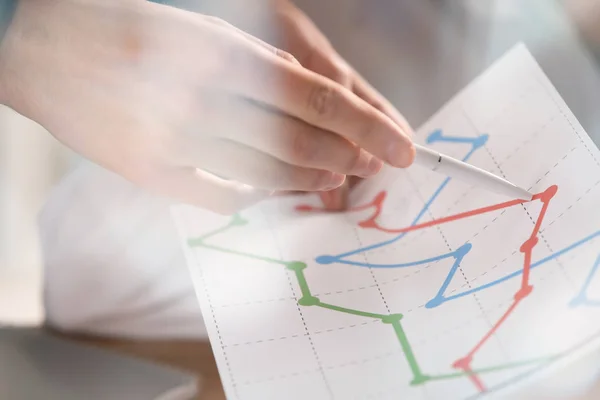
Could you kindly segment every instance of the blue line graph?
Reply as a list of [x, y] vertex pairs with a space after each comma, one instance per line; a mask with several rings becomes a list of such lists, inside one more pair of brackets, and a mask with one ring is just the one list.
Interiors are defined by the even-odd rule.
[[[434, 308], [446, 302], [460, 298], [489, 288], [495, 286], [508, 280], [522, 275], [524, 269], [520, 269], [501, 278], [474, 288], [446, 297], [443, 296], [443, 295], [452, 279], [458, 268], [458, 265], [454, 265], [449, 272], [448, 276], [435, 297], [426, 304], [426, 308]], [[600, 230], [596, 232], [538, 261], [531, 264], [530, 269], [532, 270], [535, 268], [555, 259], [568, 252], [575, 249], [599, 236], [600, 236]], [[596, 261], [595, 269], [598, 265], [598, 260]]]
[[599, 254], [582, 287], [580, 291], [576, 296], [571, 302], [570, 305], [571, 307], [584, 306], [600, 306], [600, 300], [593, 300], [588, 298], [587, 293], [589, 287], [600, 265], [600, 254]]
[[[427, 137], [427, 143], [441, 142], [462, 143], [466, 143], [470, 145], [471, 149], [462, 159], [462, 161], [468, 161], [471, 156], [480, 148], [486, 144], [489, 136], [484, 134], [474, 138], [446, 136], [443, 135], [441, 130], [436, 130]], [[354, 250], [336, 256], [328, 255], [323, 255], [316, 257], [316, 262], [320, 264], [343, 263], [350, 263], [343, 260], [344, 258], [371, 250], [386, 246], [402, 239], [408, 233], [402, 233], [392, 239]], [[424, 206], [409, 226], [415, 226], [448, 184], [451, 179], [447, 177], [429, 199], [425, 202]], [[354, 263], [350, 264], [361, 266], [372, 267], [372, 265], [363, 263]]]
[[[433, 257], [416, 261], [404, 263], [394, 264], [367, 264], [373, 268], [403, 268], [432, 263], [448, 258], [455, 258], [455, 266], [459, 263], [470, 250], [472, 246], [471, 244], [466, 244], [453, 251], [448, 253]], [[365, 266], [365, 264], [360, 262], [356, 262], [349, 260], [342, 260], [338, 263], [343, 264], [359, 266]]]
[[[410, 232], [404, 232], [391, 239], [360, 248], [337, 255], [320, 255], [314, 259], [318, 264], [329, 264], [336, 263], [369, 268], [404, 268], [434, 263], [449, 258], [454, 258], [454, 262], [436, 295], [426, 303], [426, 308], [435, 308], [447, 302], [467, 296], [492, 287], [522, 275], [523, 268], [491, 282], [448, 296], [444, 295], [462, 261], [473, 247], [470, 243], [466, 243], [454, 251], [425, 259], [409, 262], [389, 264], [375, 264], [347, 259], [348, 257], [386, 246], [398, 241], [405, 237]], [[429, 135], [426, 140], [427, 143], [446, 142], [471, 145], [470, 149], [461, 160], [466, 161], [479, 149], [487, 143], [488, 135], [482, 135], [473, 138], [465, 137], [445, 136], [441, 130], [436, 130]], [[600, 230], [591, 234], [554, 253], [531, 264], [530, 269], [539, 267], [587, 243], [600, 236]], [[600, 305], [600, 301], [587, 300], [586, 291], [600, 264], [600, 255], [599, 255], [579, 295], [573, 299], [571, 306], [584, 305]], [[446, 178], [424, 205], [410, 225], [416, 225], [449, 183], [451, 178]]]

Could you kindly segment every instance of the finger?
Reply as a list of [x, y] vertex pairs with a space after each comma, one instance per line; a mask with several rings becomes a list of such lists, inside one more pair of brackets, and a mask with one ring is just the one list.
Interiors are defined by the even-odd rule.
[[362, 99], [391, 118], [396, 123], [401, 126], [405, 133], [411, 134], [412, 130], [411, 126], [392, 104], [371, 85], [356, 71], [343, 60], [336, 56], [321, 56], [322, 60], [320, 69], [315, 71], [341, 84], [351, 90]]
[[175, 198], [179, 201], [223, 215], [231, 215], [245, 208], [249, 207], [270, 196], [272, 192], [253, 188], [244, 184], [219, 178], [207, 172], [191, 168], [175, 168], [160, 173], [158, 179], [154, 180], [154, 184], [157, 190]]
[[349, 192], [350, 188], [348, 179], [339, 187], [329, 191], [320, 192], [319, 195], [323, 204], [325, 209], [329, 211], [345, 211], [348, 207]]
[[388, 117], [361, 99], [349, 90], [325, 77], [266, 53], [244, 49], [239, 49], [241, 53], [235, 56], [242, 68], [236, 68], [236, 73], [226, 72], [226, 81], [224, 86], [248, 98], [267, 104], [317, 127], [333, 132], [353, 142], [370, 153], [394, 166], [405, 167], [413, 163], [415, 150], [408, 135]]
[[338, 83], [346, 88], [351, 90], [353, 86], [354, 75], [351, 67], [332, 50], [314, 49], [312, 54], [310, 56], [311, 63], [308, 67], [309, 69]]
[[329, 211], [344, 211], [348, 209], [350, 192], [365, 179], [355, 176], [348, 176], [342, 185], [332, 190], [325, 192], [319, 192], [321, 200], [325, 209]]
[[329, 211], [344, 211], [348, 209], [349, 205], [349, 201], [350, 191], [360, 183], [364, 179], [354, 176], [348, 176], [344, 182], [344, 184], [332, 190], [328, 191], [319, 192], [319, 195], [325, 209]]
[[[347, 88], [352, 89], [355, 77], [353, 71], [344, 61], [330, 55], [324, 56], [317, 52], [313, 57], [319, 57], [320, 62], [318, 63], [319, 67], [313, 70], [327, 77]], [[319, 192], [320, 198], [325, 210], [333, 212], [345, 211], [348, 207], [350, 191], [361, 178], [356, 174], [347, 177], [343, 185], [330, 191], [323, 192]]]
[[[343, 174], [354, 174], [360, 176], [370, 176], [376, 174], [383, 166], [382, 162], [359, 147], [338, 135], [315, 127], [302, 121], [246, 101], [230, 102], [220, 102], [215, 98], [210, 114], [210, 121], [204, 121], [210, 128], [211, 134], [238, 142], [270, 155], [290, 164], [303, 167], [326, 170]], [[235, 114], [235, 118], [230, 117]]]
[[353, 80], [352, 89], [355, 94], [388, 116], [406, 132], [410, 135], [412, 135], [413, 130], [408, 122], [393, 105], [364, 79], [356, 73]]
[[235, 180], [258, 188], [270, 190], [295, 190], [312, 191], [327, 190], [337, 187], [343, 183], [345, 176], [327, 171], [309, 168], [298, 167], [284, 162], [267, 154], [242, 144], [227, 140], [215, 139], [190, 140], [178, 154], [184, 156], [179, 159], [187, 164], [201, 168], [222, 177]]
[[257, 37], [250, 34], [242, 30], [222, 19], [215, 17], [205, 16], [206, 20], [213, 24], [226, 28], [236, 33], [245, 39], [257, 45], [266, 50], [274, 55], [283, 59], [290, 62], [300, 65], [300, 62], [291, 54], [274, 46], [273, 46]]

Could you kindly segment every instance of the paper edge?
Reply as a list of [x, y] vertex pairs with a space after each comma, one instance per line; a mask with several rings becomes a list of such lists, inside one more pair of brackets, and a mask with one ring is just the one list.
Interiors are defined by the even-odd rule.
[[[551, 81], [539, 63], [530, 51], [524, 42], [518, 42], [508, 49], [485, 68], [450, 98], [419, 126], [415, 135], [417, 139], [421, 138], [424, 128], [458, 102], [475, 86], [512, 57], [525, 57], [529, 67], [533, 68], [541, 80], [540, 83], [560, 108], [565, 111], [565, 117], [579, 134], [582, 141], [593, 148], [598, 148]], [[477, 399], [483, 397], [496, 398], [516, 393], [531, 385], [532, 381], [541, 381], [540, 377], [549, 375], [571, 365], [590, 353], [592, 349], [600, 349], [600, 329], [581, 343], [577, 343], [563, 355], [556, 359], [532, 368], [532, 369], [496, 385], [487, 392], [467, 397], [463, 400]], [[196, 261], [185, 241], [188, 236], [187, 231], [179, 218], [184, 206], [177, 205], [171, 207], [171, 214], [180, 235], [180, 243], [183, 248], [189, 271], [192, 276], [195, 293], [204, 316], [205, 311], [210, 312], [210, 317], [214, 318], [214, 314], [208, 305], [208, 300], [198, 287], [200, 276], [191, 267]], [[229, 385], [222, 383], [227, 398], [233, 398], [229, 387], [233, 385], [232, 377], [223, 360], [215, 357], [221, 379], [227, 377]], [[224, 358], [223, 349], [212, 339], [218, 335], [215, 328], [209, 322], [206, 327], [209, 334], [208, 338], [214, 352], [220, 354]]]

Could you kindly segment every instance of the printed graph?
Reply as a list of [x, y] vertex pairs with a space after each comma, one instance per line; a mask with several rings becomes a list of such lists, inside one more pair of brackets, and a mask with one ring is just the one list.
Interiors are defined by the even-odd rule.
[[[314, 199], [279, 199], [226, 219], [185, 209], [177, 218], [186, 241], [185, 247], [227, 394], [231, 399], [303, 398], [460, 399], [480, 397], [506, 386], [564, 358], [600, 337], [600, 278], [595, 277], [600, 261], [600, 217], [596, 205], [600, 199], [600, 168], [598, 152], [523, 47], [513, 50], [423, 127], [423, 142], [464, 160], [484, 164], [537, 193], [531, 201], [506, 200], [425, 171], [407, 172], [391, 171], [362, 189], [360, 204], [342, 215], [323, 213]], [[550, 140], [543, 155], [534, 151]], [[532, 157], [540, 162], [532, 168]]]

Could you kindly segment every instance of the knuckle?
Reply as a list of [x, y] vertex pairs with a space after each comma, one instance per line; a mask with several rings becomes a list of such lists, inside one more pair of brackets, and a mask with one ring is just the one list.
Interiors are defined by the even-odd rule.
[[346, 168], [346, 172], [350, 172], [355, 170], [360, 164], [362, 159], [363, 159], [363, 153], [359, 147], [355, 146], [354, 146], [352, 150], [350, 152], [347, 163], [345, 166]]
[[337, 114], [340, 101], [340, 94], [336, 87], [330, 84], [315, 84], [310, 91], [307, 104], [308, 111], [313, 114], [322, 119], [331, 119]]
[[300, 65], [300, 63], [292, 54], [280, 49], [275, 47], [274, 51], [277, 56], [282, 58], [295, 64]]
[[346, 87], [348, 87], [351, 85], [352, 77], [352, 71], [350, 67], [346, 63], [340, 62], [333, 62], [331, 66], [332, 72], [332, 79], [337, 82]]

